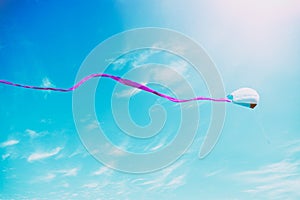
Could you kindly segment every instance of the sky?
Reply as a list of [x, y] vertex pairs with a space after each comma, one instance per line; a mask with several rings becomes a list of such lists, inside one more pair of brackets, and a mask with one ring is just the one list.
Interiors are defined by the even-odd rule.
[[[148, 200], [160, 198], [165, 200], [198, 199], [300, 199], [300, 138], [299, 133], [300, 107], [298, 103], [300, 82], [300, 5], [299, 1], [257, 0], [239, 2], [232, 0], [217, 1], [175, 0], [154, 1], [94, 0], [89, 1], [45, 0], [0, 0], [0, 79], [36, 86], [67, 88], [74, 84], [80, 68], [92, 50], [104, 41], [118, 33], [136, 28], [152, 27], [167, 28], [188, 36], [203, 48], [215, 65], [221, 77], [226, 93], [242, 87], [253, 87], [260, 95], [260, 104], [253, 110], [227, 103], [225, 122], [218, 142], [210, 154], [200, 160], [198, 154], [212, 120], [212, 106], [208, 101], [180, 106], [156, 96], [117, 84], [111, 80], [101, 79], [95, 93], [95, 104], [96, 120], [89, 114], [79, 120], [86, 123], [84, 133], [92, 133], [100, 125], [109, 140], [121, 149], [135, 153], [158, 152], [172, 142], [180, 126], [180, 109], [192, 114], [185, 119], [197, 124], [196, 136], [187, 150], [178, 160], [155, 172], [136, 174], [115, 170], [98, 161], [86, 149], [80, 138], [74, 117], [73, 98], [72, 93], [60, 93], [29, 90], [0, 85], [0, 199], [143, 199]], [[124, 55], [111, 62], [106, 72], [138, 81], [162, 92], [184, 98], [191, 97], [184, 80], [189, 83], [197, 96], [210, 96], [203, 78], [196, 73], [191, 65], [182, 58], [167, 52], [148, 50], [138, 50]], [[157, 136], [146, 140], [140, 140], [124, 134], [131, 123], [145, 128], [149, 126], [160, 131]], [[122, 156], [121, 152], [105, 149], [114, 157]], [[194, 120], [192, 113], [198, 109], [200, 120]], [[129, 119], [123, 115], [124, 104], [130, 115]], [[157, 127], [160, 121], [165, 120], [162, 127]], [[83, 110], [89, 106], [83, 104], [79, 107]], [[151, 63], [161, 64], [154, 67]]]

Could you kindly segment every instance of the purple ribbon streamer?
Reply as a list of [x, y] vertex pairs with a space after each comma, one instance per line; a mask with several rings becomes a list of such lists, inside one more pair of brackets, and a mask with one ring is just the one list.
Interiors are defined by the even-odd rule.
[[41, 87], [24, 85], [18, 84], [3, 80], [0, 80], [0, 83], [17, 87], [19, 87], [38, 90], [55, 91], [62, 92], [69, 92], [75, 90], [87, 81], [93, 78], [100, 77], [104, 77], [112, 79], [119, 82], [119, 83], [139, 89], [151, 93], [169, 100], [173, 102], [180, 103], [192, 101], [197, 101], [202, 100], [218, 102], [231, 102], [231, 100], [227, 98], [217, 98], [201, 97], [197, 97], [189, 99], [179, 99], [163, 94], [152, 89], [146, 86], [136, 82], [116, 76], [105, 74], [98, 73], [96, 74], [92, 74], [84, 78], [72, 87], [68, 89], [55, 88], [51, 87]]

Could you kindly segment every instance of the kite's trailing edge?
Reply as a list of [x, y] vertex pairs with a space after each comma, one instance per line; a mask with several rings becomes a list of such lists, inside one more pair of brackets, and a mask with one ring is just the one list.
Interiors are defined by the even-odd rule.
[[[51, 91], [66, 92], [74, 91], [75, 90], [87, 81], [93, 78], [100, 77], [104, 77], [112, 79], [122, 84], [152, 93], [156, 95], [164, 98], [173, 102], [179, 103], [204, 100], [204, 101], [225, 102], [232, 102], [236, 104], [245, 106], [250, 108], [254, 108], [257, 104], [258, 100], [258, 95], [256, 91], [252, 89], [248, 88], [244, 88], [237, 90], [229, 95], [225, 98], [220, 98], [200, 97], [202, 96], [189, 99], [179, 99], [163, 94], [148, 87], [139, 83], [113, 75], [97, 73], [98, 74], [92, 74], [83, 78], [83, 79], [76, 84], [70, 88], [66, 89], [49, 87], [43, 87], [31, 86], [14, 83], [4, 80], [0, 80], [0, 83], [3, 84], [30, 89], [41, 90]], [[251, 93], [247, 95], [247, 91]], [[256, 92], [257, 96], [254, 95]]]

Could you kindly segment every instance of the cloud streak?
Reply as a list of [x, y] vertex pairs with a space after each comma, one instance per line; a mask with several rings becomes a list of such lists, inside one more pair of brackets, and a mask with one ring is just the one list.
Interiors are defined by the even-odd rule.
[[30, 155], [27, 160], [29, 162], [31, 162], [44, 159], [52, 157], [58, 154], [62, 149], [61, 147], [58, 147], [53, 150], [49, 152], [37, 152]]
[[100, 167], [97, 171], [93, 172], [93, 175], [100, 176], [98, 175], [107, 174], [111, 174], [113, 172], [112, 169], [109, 168], [105, 166], [101, 166], [103, 167]]
[[248, 189], [243, 192], [245, 192], [257, 195], [265, 196], [271, 199], [292, 197], [293, 196], [300, 196], [300, 177], [299, 173], [300, 169], [300, 163], [291, 161], [284, 160], [280, 162], [264, 166], [256, 170], [247, 171], [239, 173], [236, 176], [245, 181], [254, 185], [253, 187]]
[[2, 156], [2, 160], [7, 160], [5, 159], [9, 158], [10, 154], [8, 153], [3, 155]]
[[186, 174], [187, 173], [180, 173], [178, 172], [185, 162], [184, 160], [180, 160], [167, 168], [146, 179], [141, 179], [135, 180], [132, 182], [136, 182], [138, 185], [146, 187], [147, 192], [148, 191], [163, 191], [172, 190], [177, 188], [185, 184]]
[[245, 192], [266, 199], [297, 199], [300, 195], [300, 160], [294, 159], [299, 151], [297, 147], [296, 150], [294, 145], [288, 145], [288, 148], [286, 150], [290, 158], [285, 159], [281, 161], [265, 165], [257, 169], [240, 172], [235, 174], [234, 177], [240, 181], [248, 185], [252, 185], [243, 191]]
[[7, 147], [15, 145], [19, 143], [19, 140], [16, 140], [12, 139], [14, 140], [9, 140], [0, 144], [0, 147], [4, 148]]
[[44, 87], [55, 87], [55, 86], [50, 80], [48, 77], [44, 77], [46, 78], [43, 78], [41, 86]]
[[80, 169], [78, 168], [71, 168], [73, 169], [63, 170], [58, 171], [58, 173], [62, 173], [64, 175], [62, 176], [68, 177], [73, 176], [77, 176], [78, 172]]

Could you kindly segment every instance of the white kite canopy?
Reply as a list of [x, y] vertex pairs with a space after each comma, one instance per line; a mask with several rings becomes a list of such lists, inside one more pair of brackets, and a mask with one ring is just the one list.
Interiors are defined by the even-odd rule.
[[232, 100], [233, 103], [243, 106], [248, 107], [253, 109], [258, 103], [259, 101], [259, 94], [254, 89], [248, 88], [241, 88], [237, 90], [236, 90], [227, 96], [228, 99]]

